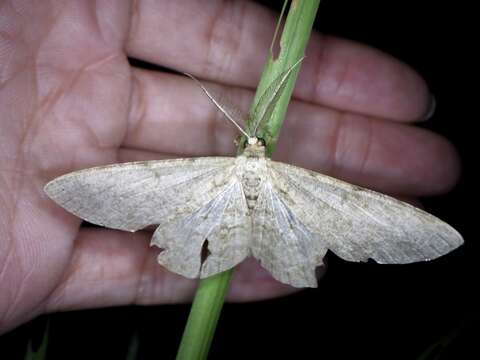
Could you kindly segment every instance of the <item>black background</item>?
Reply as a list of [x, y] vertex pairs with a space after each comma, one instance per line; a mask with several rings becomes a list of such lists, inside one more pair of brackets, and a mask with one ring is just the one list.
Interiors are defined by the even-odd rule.
[[[328, 260], [329, 270], [316, 289], [307, 290], [289, 297], [256, 303], [225, 305], [211, 350], [210, 359], [251, 358], [307, 358], [330, 359], [357, 358], [382, 359], [420, 359], [420, 355], [435, 344], [445, 344], [444, 350], [429, 359], [480, 359], [480, 352], [474, 342], [479, 334], [478, 298], [475, 293], [478, 282], [475, 272], [476, 236], [473, 219], [478, 207], [475, 203], [478, 197], [474, 187], [474, 139], [477, 118], [475, 92], [474, 67], [470, 66], [475, 46], [468, 16], [469, 10], [458, 6], [455, 2], [425, 1], [322, 0], [315, 25], [318, 30], [369, 44], [395, 56], [414, 67], [426, 80], [439, 103], [434, 118], [422, 125], [448, 137], [459, 150], [463, 165], [463, 175], [457, 187], [449, 194], [424, 201], [428, 210], [451, 224], [465, 236], [466, 244], [453, 253], [433, 262], [403, 266], [347, 263], [330, 254]], [[139, 359], [173, 359], [189, 312], [189, 304], [90, 310], [50, 315], [51, 329], [48, 359], [90, 358], [123, 359], [133, 334], [137, 334], [139, 341]], [[28, 338], [40, 339], [45, 324], [45, 316], [0, 337], [0, 359], [22, 359]], [[269, 7], [280, 8], [274, 1], [261, 1]]]

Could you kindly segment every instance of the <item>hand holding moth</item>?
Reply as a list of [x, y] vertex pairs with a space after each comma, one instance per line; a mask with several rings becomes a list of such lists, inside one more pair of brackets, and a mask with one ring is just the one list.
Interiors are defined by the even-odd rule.
[[248, 127], [244, 131], [231, 111], [194, 77], [186, 73], [198, 84], [213, 103], [247, 137], [238, 157], [207, 157], [131, 162], [95, 167], [70, 173], [54, 179], [45, 186], [45, 192], [58, 204], [71, 213], [94, 224], [114, 229], [134, 232], [150, 226], [156, 226], [150, 243], [161, 248], [157, 261], [168, 270], [192, 279], [209, 277], [233, 268], [251, 255], [278, 280], [294, 287], [317, 287], [316, 268], [324, 265], [323, 259], [328, 249], [346, 260], [361, 261], [373, 259], [380, 263], [402, 264], [435, 259], [452, 251], [463, 243], [462, 236], [448, 224], [422, 210], [383, 194], [353, 185], [325, 175], [283, 163], [272, 161], [266, 157], [266, 146], [256, 133], [261, 124], [267, 121], [293, 70], [304, 59], [299, 59], [269, 84], [249, 117], [250, 121], [244, 120]]
[[[196, 2], [174, 5], [183, 11], [165, 12], [160, 1], [132, 12], [127, 4], [111, 9], [98, 3], [67, 4], [56, 18], [57, 10], [43, 5], [32, 5], [25, 13], [5, 14], [13, 28], [30, 28], [35, 36], [23, 39], [23, 33], [11, 30], [11, 53], [0, 60], [6, 65], [4, 85], [0, 91], [0, 105], [4, 111], [0, 123], [1, 164], [0, 241], [0, 293], [0, 329], [6, 330], [42, 312], [129, 303], [159, 303], [183, 300], [192, 295], [193, 283], [163, 270], [157, 265], [152, 251], [147, 253], [150, 234], [141, 233], [130, 234], [104, 229], [81, 228], [79, 220], [52, 204], [42, 192], [43, 185], [53, 177], [75, 170], [109, 163], [176, 156], [224, 155], [233, 151], [234, 128], [222, 119], [215, 120], [212, 106], [191, 81], [175, 75], [142, 70], [129, 66], [126, 55], [189, 73], [219, 83], [222, 89], [236, 88], [231, 97], [244, 99], [248, 104], [262, 66], [264, 49], [268, 48], [276, 16], [255, 5], [249, 5], [245, 13], [231, 12], [238, 22], [258, 19], [238, 33], [226, 31], [233, 23], [215, 22], [214, 32], [209, 32], [216, 9], [198, 14]], [[316, 35], [313, 39], [306, 59], [277, 154], [281, 160], [324, 172], [373, 189], [405, 196], [431, 195], [445, 191], [454, 183], [458, 173], [456, 154], [450, 145], [437, 135], [406, 125], [427, 115], [430, 98], [425, 85], [417, 75], [394, 59], [357, 44]], [[290, 290], [251, 266], [240, 268], [232, 287], [231, 300], [243, 300], [275, 296]], [[255, 27], [269, 23], [271, 28], [262, 30]], [[239, 43], [241, 52], [231, 46]], [[186, 24], [180, 30], [176, 23]], [[184, 48], [186, 38], [190, 45]]]

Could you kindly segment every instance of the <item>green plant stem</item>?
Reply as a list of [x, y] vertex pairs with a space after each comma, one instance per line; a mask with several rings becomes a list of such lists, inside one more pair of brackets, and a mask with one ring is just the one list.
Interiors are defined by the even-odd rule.
[[184, 332], [177, 356], [177, 360], [206, 359], [224, 301], [225, 296], [228, 290], [230, 281], [233, 274], [233, 269], [232, 269], [201, 280], [200, 280], [198, 288], [191, 308], [189, 317]]
[[[195, 296], [177, 355], [177, 360], [206, 359], [232, 275], [234, 270], [232, 269], [208, 278], [200, 280], [198, 288]], [[291, 4], [280, 41], [280, 52], [275, 59], [273, 52], [273, 44], [256, 93], [252, 108], [256, 105], [267, 88], [275, 78], [290, 67], [303, 56], [311, 31], [320, 0], [294, 0]], [[289, 79], [284, 91], [277, 104], [271, 118], [259, 128], [257, 134], [266, 141], [267, 155], [271, 156], [276, 144], [298, 72], [298, 67]], [[239, 144], [245, 144], [242, 140]]]
[[[270, 50], [270, 54], [261, 77], [252, 106], [252, 110], [260, 99], [262, 95], [268, 87], [279, 75], [283, 73], [304, 56], [306, 46], [310, 37], [311, 32], [320, 1], [321, 0], [294, 0], [291, 4], [280, 41], [280, 50], [277, 56], [273, 53], [275, 44], [273, 42]], [[300, 67], [297, 67], [292, 73], [277, 103], [270, 119], [258, 130], [256, 135], [265, 141], [267, 149], [267, 156], [271, 157], [276, 146], [286, 112]]]
[[40, 346], [34, 351], [32, 343], [33, 341], [31, 337], [27, 346], [27, 350], [24, 357], [24, 360], [42, 360], [46, 359], [47, 347], [48, 347], [50, 331], [50, 315], [47, 315], [47, 318], [45, 327]]

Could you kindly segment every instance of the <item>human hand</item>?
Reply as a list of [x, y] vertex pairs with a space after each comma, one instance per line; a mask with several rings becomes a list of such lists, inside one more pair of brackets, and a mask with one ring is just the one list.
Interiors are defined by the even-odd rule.
[[[148, 247], [151, 234], [143, 231], [133, 234], [106, 229], [81, 227], [81, 221], [57, 206], [43, 194], [44, 183], [59, 175], [83, 168], [109, 163], [169, 157], [233, 154], [236, 129], [215, 113], [213, 106], [193, 82], [181, 76], [130, 67], [127, 56], [188, 73], [213, 82], [245, 107], [250, 102], [270, 43], [277, 15], [249, 2], [140, 1], [133, 4], [126, 2], [27, 2], [9, 0], [3, 3], [0, 44], [1, 85], [0, 92], [0, 271], [0, 331], [5, 331], [43, 312], [126, 304], [173, 303], [191, 300], [196, 283], [166, 271], [156, 263], [155, 250]], [[276, 153], [276, 158], [384, 192], [410, 198], [441, 193], [449, 189], [458, 178], [459, 168], [456, 152], [446, 140], [437, 135], [409, 125], [427, 116], [431, 102], [428, 90], [422, 79], [406, 66], [382, 53], [355, 43], [315, 34], [311, 40]], [[274, 281], [253, 259], [238, 266], [229, 295], [229, 300], [244, 301], [279, 296], [295, 290]]]

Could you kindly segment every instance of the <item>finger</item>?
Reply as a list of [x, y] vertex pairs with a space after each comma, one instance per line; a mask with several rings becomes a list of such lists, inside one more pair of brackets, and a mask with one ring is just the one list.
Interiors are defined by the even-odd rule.
[[[149, 247], [149, 241], [152, 234], [147, 232], [129, 233], [105, 229], [82, 228], [75, 242], [75, 248], [73, 257], [62, 281], [47, 300], [46, 311], [55, 311], [130, 304], [166, 304], [192, 301], [197, 282], [169, 272], [157, 263], [156, 258], [159, 249]], [[255, 262], [249, 260], [249, 263], [238, 267], [234, 276], [228, 298], [232, 301], [253, 301], [285, 295], [297, 290], [275, 280]]]
[[[136, 69], [133, 73], [134, 82], [132, 90], [131, 105], [128, 129], [122, 146], [166, 153], [178, 154], [205, 155], [218, 154], [227, 152], [233, 154], [235, 148], [232, 140], [238, 135], [238, 130], [216, 109], [198, 86], [187, 77], [141, 70]], [[249, 104], [253, 98], [253, 92], [242, 89], [216, 86], [219, 92], [227, 94], [242, 110], [247, 111]]]
[[[138, 2], [134, 12], [127, 48], [130, 56], [175, 69], [189, 72], [201, 78], [217, 80], [222, 83], [253, 88], [257, 84], [269, 47], [278, 15], [254, 3], [241, 1], [214, 1], [204, 2], [185, 0], [172, 3], [164, 1], [146, 1]], [[424, 118], [429, 111], [431, 100], [426, 84], [410, 67], [379, 51], [353, 42], [314, 33], [309, 44], [295, 94], [300, 99], [348, 111], [400, 121], [412, 121]]]
[[285, 121], [274, 158], [293, 163], [306, 168], [317, 169], [321, 172], [359, 185], [390, 194], [412, 196], [428, 196], [443, 193], [451, 189], [457, 183], [460, 173], [460, 162], [458, 153], [451, 143], [442, 136], [427, 130], [409, 125], [382, 121], [376, 118], [324, 109], [301, 103], [293, 103]]
[[117, 159], [119, 163], [127, 162], [155, 160], [161, 160], [168, 159], [179, 158], [179, 154], [174, 154], [162, 153], [151, 151], [140, 150], [128, 148], [119, 148]]
[[[452, 146], [443, 138], [428, 131], [402, 124], [383, 121], [377, 118], [342, 112], [293, 100], [290, 107], [275, 158], [336, 176], [348, 181], [384, 192], [417, 196], [434, 194], [446, 191], [456, 182], [459, 174], [458, 156]], [[232, 155], [236, 152], [233, 140], [238, 132], [214, 107], [198, 87], [189, 80], [183, 77], [137, 70], [134, 75], [136, 80], [132, 100], [132, 111], [129, 119], [130, 125], [123, 144], [124, 148], [171, 154], [179, 156]], [[246, 110], [254, 93], [239, 89], [225, 88], [218, 90], [238, 100], [240, 107]]]

